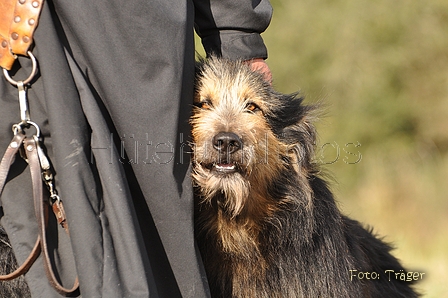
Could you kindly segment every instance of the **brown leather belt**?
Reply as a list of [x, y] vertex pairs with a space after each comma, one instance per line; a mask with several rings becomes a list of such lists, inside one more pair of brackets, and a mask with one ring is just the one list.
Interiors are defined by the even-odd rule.
[[0, 0], [0, 66], [5, 69], [10, 70], [17, 56], [15, 55], [26, 55], [33, 42], [33, 35], [34, 31], [37, 26], [40, 13], [44, 0]]

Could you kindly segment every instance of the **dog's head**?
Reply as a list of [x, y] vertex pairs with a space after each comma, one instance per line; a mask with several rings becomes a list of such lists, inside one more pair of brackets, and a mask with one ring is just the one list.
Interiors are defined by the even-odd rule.
[[315, 132], [311, 122], [310, 107], [302, 105], [302, 99], [295, 94], [285, 95], [274, 91], [271, 85], [265, 81], [262, 74], [251, 70], [249, 66], [240, 61], [231, 61], [215, 57], [202, 62], [198, 67], [192, 124], [194, 167], [193, 177], [200, 189], [203, 200], [212, 203], [214, 199], [232, 218], [238, 215], [249, 205], [250, 198], [269, 198], [268, 191], [283, 173], [292, 171], [305, 177], [312, 166], [311, 159], [314, 150]]

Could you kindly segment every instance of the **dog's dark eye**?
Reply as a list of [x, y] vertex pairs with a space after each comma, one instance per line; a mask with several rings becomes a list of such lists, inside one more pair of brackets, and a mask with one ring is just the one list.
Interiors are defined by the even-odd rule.
[[198, 107], [202, 109], [208, 110], [212, 108], [212, 105], [210, 101], [206, 100], [200, 102], [195, 104]]
[[261, 109], [254, 103], [248, 103], [246, 106], [246, 110], [250, 112], [254, 112], [261, 111]]

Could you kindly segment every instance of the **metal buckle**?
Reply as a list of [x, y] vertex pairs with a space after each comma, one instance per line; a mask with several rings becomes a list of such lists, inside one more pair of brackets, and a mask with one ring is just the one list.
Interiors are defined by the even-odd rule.
[[11, 78], [7, 69], [3, 69], [3, 72], [5, 77], [12, 85], [17, 86], [18, 86], [19, 82], [23, 82], [24, 85], [28, 84], [34, 77], [37, 71], [37, 61], [33, 54], [32, 55], [31, 51], [28, 51], [27, 53], [30, 58], [32, 62], [32, 69], [31, 73], [28, 78], [22, 81], [17, 82]]

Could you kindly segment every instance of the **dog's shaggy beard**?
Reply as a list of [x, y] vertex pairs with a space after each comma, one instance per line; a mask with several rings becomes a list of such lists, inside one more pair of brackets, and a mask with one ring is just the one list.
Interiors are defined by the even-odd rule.
[[201, 203], [214, 204], [219, 205], [226, 213], [229, 218], [234, 218], [239, 214], [240, 214], [249, 195], [250, 187], [250, 182], [243, 177], [241, 173], [238, 172], [223, 176], [219, 175], [219, 176], [212, 174], [210, 170], [208, 170], [197, 164], [193, 173], [193, 177], [198, 184], [201, 194]]
[[[232, 163], [235, 167], [236, 171], [232, 173], [219, 173], [212, 168], [221, 158], [219, 155], [207, 156], [207, 152], [212, 152], [213, 149], [208, 147], [208, 142], [196, 144], [201, 146], [195, 148], [195, 158], [193, 170], [193, 178], [197, 185], [200, 192], [201, 204], [207, 204], [211, 206], [215, 206], [224, 213], [227, 219], [232, 220], [243, 213], [247, 206], [249, 199], [264, 188], [270, 178], [266, 177], [266, 173], [277, 172], [279, 171], [259, 171], [265, 166], [270, 162], [261, 159], [262, 153], [267, 150], [264, 144], [256, 146], [246, 146], [239, 152], [235, 156], [223, 158], [225, 160]], [[245, 135], [245, 139], [250, 139], [252, 144], [257, 136], [251, 135]], [[254, 185], [259, 187], [254, 191]], [[275, 164], [272, 160], [270, 164]]]

